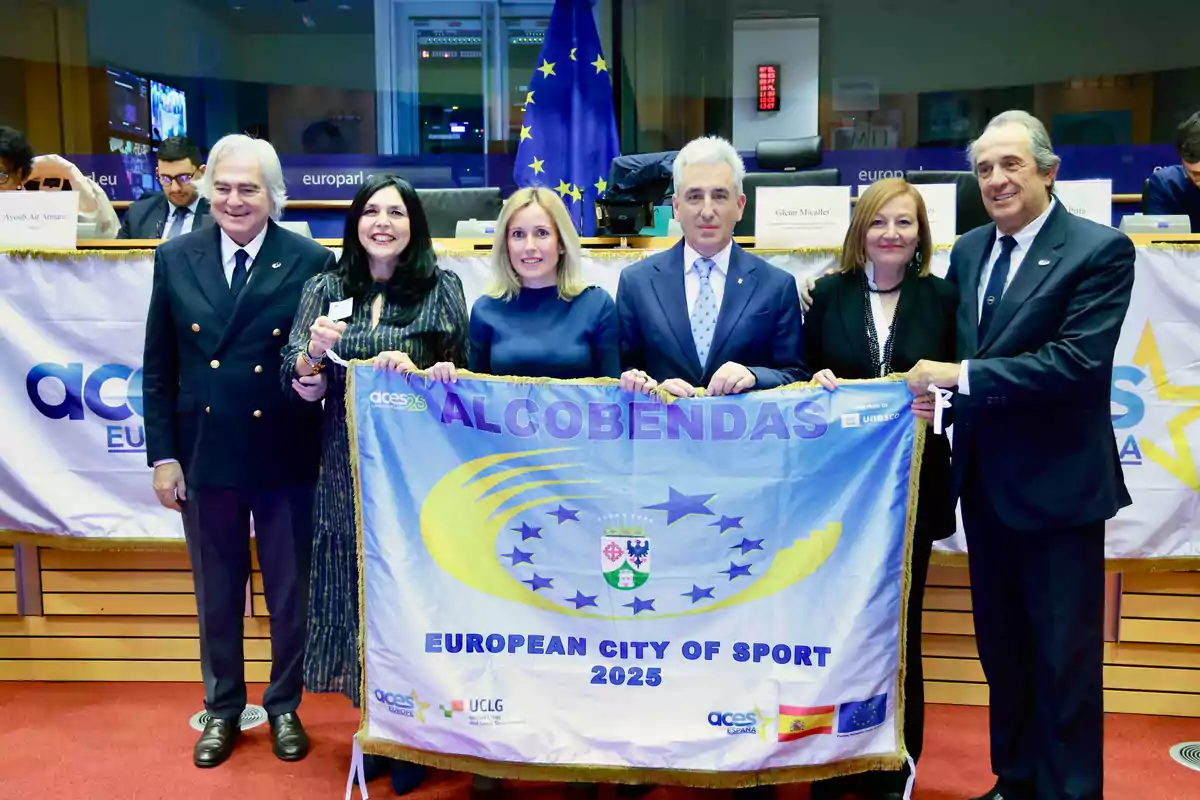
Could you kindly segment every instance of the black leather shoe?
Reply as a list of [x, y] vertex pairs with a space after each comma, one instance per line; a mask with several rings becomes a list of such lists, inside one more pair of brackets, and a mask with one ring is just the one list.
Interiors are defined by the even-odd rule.
[[564, 785], [562, 792], [562, 797], [566, 800], [598, 800], [599, 794], [599, 788], [598, 784], [581, 782], [571, 782]]
[[309, 739], [296, 712], [289, 712], [269, 718], [273, 741], [273, 749], [277, 758], [286, 761], [297, 761], [302, 759], [307, 755], [309, 748]]
[[810, 800], [839, 800], [851, 794], [856, 787], [849, 777], [844, 776], [834, 778], [818, 780], [810, 784]]
[[1032, 800], [1034, 793], [1032, 788], [1019, 787], [1003, 785], [999, 782], [990, 790], [984, 794], [970, 800]]
[[502, 796], [502, 782], [498, 779], [488, 777], [479, 775], [474, 775], [472, 781], [470, 796], [471, 800], [496, 800]]
[[204, 730], [194, 746], [194, 763], [197, 767], [208, 768], [217, 766], [225, 761], [230, 755], [241, 732], [237, 719], [230, 720], [210, 718]]

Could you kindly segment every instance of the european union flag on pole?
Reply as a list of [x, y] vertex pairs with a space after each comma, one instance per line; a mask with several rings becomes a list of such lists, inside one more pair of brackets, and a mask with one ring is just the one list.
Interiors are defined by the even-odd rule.
[[520, 187], [547, 186], [559, 192], [582, 235], [593, 235], [597, 226], [593, 202], [605, 193], [611, 160], [620, 154], [610, 75], [603, 53], [589, 0], [556, 0], [539, 59], [540, 65], [535, 70], [526, 96], [514, 177]]
[[849, 702], [840, 704], [838, 708], [838, 734], [842, 735], [862, 732], [879, 726], [885, 721], [887, 709], [887, 692], [862, 701]]

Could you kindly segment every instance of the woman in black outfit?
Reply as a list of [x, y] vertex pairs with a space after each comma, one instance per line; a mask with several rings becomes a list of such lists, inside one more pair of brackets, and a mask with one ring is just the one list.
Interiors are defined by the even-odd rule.
[[[804, 327], [805, 363], [825, 389], [835, 390], [838, 379], [869, 379], [908, 371], [920, 359], [954, 362], [957, 292], [947, 281], [929, 274], [932, 247], [927, 213], [920, 193], [903, 179], [891, 178], [873, 183], [858, 199], [840, 257], [840, 271], [817, 280]], [[921, 612], [932, 543], [955, 533], [955, 516], [949, 493], [950, 447], [945, 435], [935, 435], [931, 426], [926, 432], [913, 545], [907, 627], [904, 739], [914, 762], [919, 758], [923, 743], [924, 703], [921, 646]], [[897, 772], [881, 771], [817, 782], [812, 786], [812, 800], [832, 800], [853, 792], [872, 800], [900, 800], [910, 773], [907, 768]]]

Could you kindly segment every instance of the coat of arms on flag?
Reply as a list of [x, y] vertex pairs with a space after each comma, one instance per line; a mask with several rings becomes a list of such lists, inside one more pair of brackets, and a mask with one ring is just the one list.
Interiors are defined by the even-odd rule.
[[612, 526], [606, 528], [600, 542], [601, 562], [603, 574], [608, 585], [618, 590], [630, 590], [639, 588], [649, 580], [651, 562], [650, 539], [644, 535], [644, 529], [635, 527]]

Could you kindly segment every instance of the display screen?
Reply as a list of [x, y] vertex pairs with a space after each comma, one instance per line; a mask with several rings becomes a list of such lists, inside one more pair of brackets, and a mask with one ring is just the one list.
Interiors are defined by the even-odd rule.
[[160, 141], [176, 136], [187, 136], [186, 94], [182, 90], [151, 80], [150, 88], [151, 136]]
[[779, 77], [779, 69], [778, 65], [763, 64], [757, 67], [758, 111], [779, 111], [778, 83]]
[[107, 95], [109, 126], [112, 131], [137, 136], [149, 136], [149, 95], [148, 80], [132, 73], [112, 67], [107, 67]]
[[133, 199], [138, 199], [144, 194], [158, 189], [154, 153], [150, 145], [118, 137], [109, 137], [110, 153], [120, 155], [124, 172], [132, 191]]

